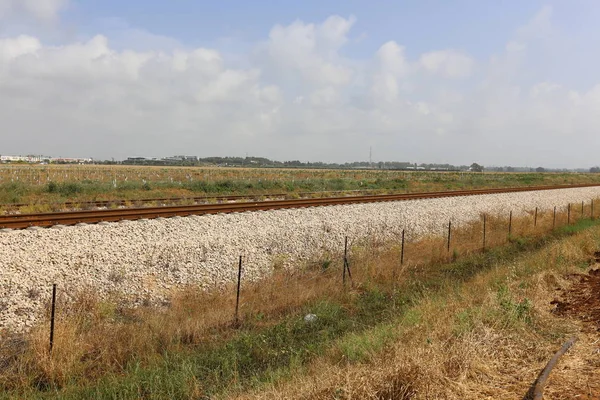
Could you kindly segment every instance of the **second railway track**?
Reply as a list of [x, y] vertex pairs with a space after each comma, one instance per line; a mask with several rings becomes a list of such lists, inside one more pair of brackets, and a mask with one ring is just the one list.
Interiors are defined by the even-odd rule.
[[32, 226], [47, 227], [55, 225], [71, 225], [82, 223], [114, 222], [124, 220], [148, 219], [162, 217], [184, 216], [251, 211], [259, 211], [281, 209], [350, 204], [435, 198], [518, 192], [544, 190], [590, 187], [600, 186], [596, 184], [585, 184], [581, 185], [564, 185], [466, 190], [399, 194], [353, 196], [303, 199], [257, 201], [220, 204], [208, 204], [150, 207], [114, 209], [74, 211], [28, 214], [17, 214], [0, 216], [0, 228], [17, 229], [24, 229]]
[[1, 207], [7, 210], [18, 210], [23, 207], [28, 207], [34, 205], [39, 205], [57, 208], [72, 209], [86, 209], [105, 207], [127, 207], [154, 206], [180, 205], [184, 202], [207, 202], [214, 201], [218, 202], [247, 200], [251, 201], [260, 198], [268, 198], [272, 199], [285, 198], [291, 194], [294, 194], [300, 197], [310, 197], [314, 196], [323, 197], [333, 197], [332, 194], [345, 195], [367, 195], [378, 190], [374, 189], [366, 189], [364, 190], [319, 191], [313, 192], [273, 193], [262, 193], [235, 195], [225, 195], [178, 197], [148, 198], [136, 199], [118, 199], [86, 201], [72, 201], [48, 203], [14, 203], [0, 204]]

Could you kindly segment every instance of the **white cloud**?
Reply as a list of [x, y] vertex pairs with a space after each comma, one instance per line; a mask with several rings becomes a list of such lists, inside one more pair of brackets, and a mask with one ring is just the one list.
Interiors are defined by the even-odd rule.
[[21, 56], [34, 53], [41, 48], [41, 44], [38, 39], [30, 36], [22, 35], [15, 38], [10, 38], [0, 39], [0, 59], [7, 60], [11, 60]]
[[548, 82], [542, 82], [537, 84], [532, 87], [530, 92], [532, 97], [537, 98], [547, 96], [560, 89], [561, 89], [561, 86], [557, 84]]
[[380, 48], [377, 52], [377, 57], [382, 71], [393, 75], [397, 77], [404, 77], [409, 71], [410, 67], [404, 54], [405, 49], [394, 41], [389, 41], [380, 47]]
[[377, 69], [374, 75], [371, 93], [376, 100], [382, 100], [387, 102], [391, 102], [397, 100], [399, 95], [400, 85], [399, 81], [404, 78], [409, 74], [411, 68], [404, 54], [405, 49], [394, 41], [389, 41], [380, 47], [376, 55]]
[[271, 29], [266, 47], [266, 51], [270, 62], [278, 69], [280, 73], [292, 77], [298, 75], [309, 83], [319, 85], [344, 85], [350, 81], [353, 71], [343, 63], [338, 54], [338, 50], [348, 41], [347, 35], [355, 20], [354, 16], [347, 19], [337, 16], [332, 16], [319, 25], [305, 23], [301, 21], [297, 21], [287, 26], [277, 25]]
[[553, 13], [553, 8], [549, 5], [545, 5], [525, 25], [517, 30], [517, 37], [523, 40], [530, 41], [536, 39], [542, 39], [550, 35], [552, 28], [552, 23], [551, 21]]
[[21, 14], [29, 15], [38, 20], [47, 22], [49, 21], [53, 21], [57, 18], [60, 11], [67, 7], [69, 0], [0, 0], [0, 19]]
[[430, 73], [439, 74], [448, 78], [465, 78], [471, 75], [474, 64], [474, 62], [472, 58], [460, 52], [453, 50], [442, 50], [425, 53], [420, 58], [420, 62], [421, 66]]
[[340, 101], [340, 97], [338, 93], [334, 87], [329, 86], [315, 91], [310, 96], [311, 105], [315, 107], [331, 107], [337, 105]]
[[552, 21], [553, 7], [546, 5], [538, 12], [523, 26], [518, 29], [517, 30], [514, 37], [506, 44], [505, 49], [509, 55], [520, 54], [527, 50], [528, 44], [547, 38], [552, 34]]
[[[261, 83], [259, 71], [252, 69], [232, 69], [225, 66], [218, 52], [209, 48], [186, 51], [145, 53], [113, 50], [105, 36], [96, 36], [88, 41], [61, 46], [44, 46], [27, 37], [0, 42], [0, 54], [10, 55], [0, 58], [0, 117], [14, 133], [7, 138], [7, 148], [27, 147], [30, 151], [57, 154], [72, 153], [95, 154], [102, 156], [117, 153], [121, 157], [133, 152], [154, 153], [163, 151], [161, 143], [168, 140], [172, 149], [188, 150], [191, 142], [200, 149], [207, 135], [215, 135], [216, 141], [223, 140], [223, 147], [232, 143], [237, 134], [251, 136], [269, 131], [281, 101], [281, 95], [277, 87]], [[123, 146], [122, 152], [105, 138], [110, 138]]]

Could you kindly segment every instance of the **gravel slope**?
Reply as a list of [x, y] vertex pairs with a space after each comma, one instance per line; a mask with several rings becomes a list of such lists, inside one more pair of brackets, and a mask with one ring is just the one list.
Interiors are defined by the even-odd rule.
[[48, 229], [0, 232], [0, 329], [25, 330], [35, 322], [42, 304], [48, 299], [52, 283], [57, 283], [61, 292], [72, 292], [78, 288], [91, 287], [103, 294], [117, 293], [134, 302], [164, 298], [176, 285], [197, 284], [206, 288], [232, 281], [236, 277], [237, 257], [244, 255], [245, 279], [258, 279], [269, 272], [275, 258], [291, 263], [319, 254], [326, 250], [341, 250], [346, 235], [354, 239], [375, 235], [384, 239], [397, 236], [403, 228], [413, 237], [437, 231], [451, 218], [455, 226], [479, 217], [482, 212], [493, 214], [513, 212], [515, 216], [537, 207], [546, 209], [600, 197], [600, 187], [421, 200], [336, 206], [289, 210], [198, 216]]

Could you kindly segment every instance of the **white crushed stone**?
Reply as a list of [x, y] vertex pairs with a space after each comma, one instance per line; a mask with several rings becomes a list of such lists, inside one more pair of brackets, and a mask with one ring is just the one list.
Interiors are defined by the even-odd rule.
[[215, 287], [236, 280], [238, 255], [244, 255], [244, 280], [256, 280], [269, 274], [275, 260], [290, 265], [319, 255], [326, 251], [342, 250], [345, 235], [355, 240], [367, 237], [396, 238], [404, 228], [412, 239], [426, 233], [443, 233], [442, 228], [450, 218], [456, 226], [480, 217], [481, 213], [506, 214], [511, 210], [517, 216], [533, 209], [549, 210], [556, 206], [564, 209], [568, 204], [600, 198], [600, 187], [529, 192], [335, 206], [171, 218], [89, 225], [79, 224], [61, 229], [16, 230], [0, 232], [0, 330], [24, 331], [33, 325], [50, 297], [52, 283], [58, 283], [59, 292], [68, 295], [81, 288], [92, 288], [103, 295], [116, 293], [135, 304], [145, 300], [165, 299], [170, 291], [179, 286], [192, 284], [205, 288]]

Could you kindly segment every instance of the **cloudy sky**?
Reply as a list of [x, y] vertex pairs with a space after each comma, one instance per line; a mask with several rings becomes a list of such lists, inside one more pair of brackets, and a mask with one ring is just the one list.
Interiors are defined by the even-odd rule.
[[37, 154], [121, 159], [131, 156], [163, 156], [182, 154], [205, 156], [262, 156], [278, 160], [337, 161], [367, 160], [372, 146], [374, 161], [387, 160], [468, 164], [561, 167], [589, 167], [600, 163], [600, 3], [596, 0], [530, 1], [426, 0], [388, 1], [341, 0], [267, 1], [117, 0], [0, 0], [0, 154]]

